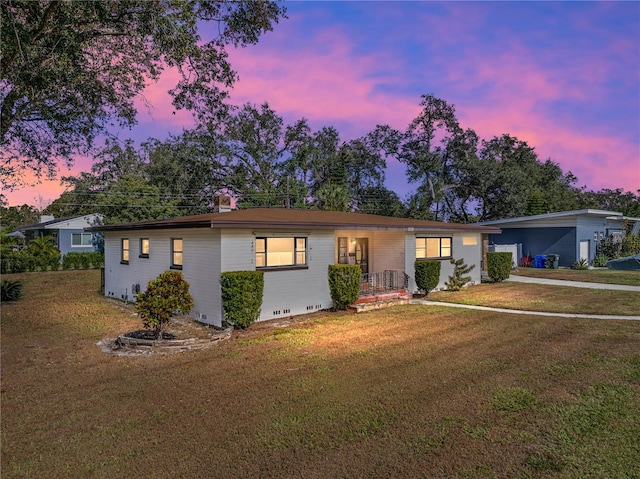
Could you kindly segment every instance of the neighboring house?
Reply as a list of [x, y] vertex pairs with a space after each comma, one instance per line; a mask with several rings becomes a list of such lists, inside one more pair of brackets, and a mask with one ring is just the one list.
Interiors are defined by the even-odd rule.
[[588, 209], [551, 213], [532, 216], [490, 221], [478, 223], [480, 225], [499, 227], [502, 231], [499, 236], [490, 234], [489, 239], [490, 244], [501, 245], [522, 244], [521, 252], [525, 256], [531, 256], [551, 254], [560, 254], [559, 265], [570, 267], [574, 262], [584, 258], [590, 262], [594, 259], [598, 242], [610, 235], [622, 237], [625, 233], [625, 222], [640, 223], [640, 218], [628, 218], [617, 212]]
[[95, 250], [93, 238], [98, 233], [86, 232], [85, 229], [94, 226], [98, 226], [102, 224], [103, 215], [95, 213], [91, 214], [56, 219], [52, 216], [41, 216], [39, 223], [20, 227], [15, 230], [24, 234], [27, 245], [31, 241], [40, 236], [49, 236], [54, 238], [55, 245], [63, 256], [70, 252], [89, 252]]
[[266, 272], [260, 320], [303, 314], [332, 307], [328, 283], [328, 265], [342, 263], [358, 264], [363, 271], [362, 294], [367, 295], [382, 291], [415, 291], [414, 264], [416, 257], [442, 260], [440, 288], [452, 273], [451, 258], [464, 258], [467, 264], [476, 266], [471, 275], [474, 283], [481, 282], [483, 235], [499, 233], [497, 228], [475, 225], [453, 224], [340, 212], [286, 209], [267, 209], [259, 208], [213, 213], [155, 221], [103, 226], [91, 229], [105, 234], [105, 296], [135, 301], [134, 293], [145, 289], [148, 281], [169, 269], [181, 270], [189, 283], [194, 305], [191, 315], [201, 322], [220, 326], [223, 320], [220, 278], [222, 272], [245, 270], [260, 270]]

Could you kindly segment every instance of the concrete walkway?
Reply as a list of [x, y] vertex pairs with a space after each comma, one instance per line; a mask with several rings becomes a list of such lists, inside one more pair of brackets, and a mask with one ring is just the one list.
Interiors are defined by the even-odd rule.
[[511, 314], [528, 315], [571, 318], [582, 319], [593, 319], [626, 320], [640, 321], [640, 316], [608, 315], [575, 314], [569, 313], [540, 312], [509, 309], [480, 306], [468, 305], [453, 303], [441, 302], [425, 300], [411, 300], [409, 304], [420, 304], [430, 306], [443, 306], [447, 307], [471, 309], [477, 310]]
[[511, 275], [506, 281], [539, 284], [584, 288], [593, 289], [599, 289], [640, 292], [640, 286], [624, 285], [587, 282], [548, 279], [544, 278], [537, 278], [514, 275]]

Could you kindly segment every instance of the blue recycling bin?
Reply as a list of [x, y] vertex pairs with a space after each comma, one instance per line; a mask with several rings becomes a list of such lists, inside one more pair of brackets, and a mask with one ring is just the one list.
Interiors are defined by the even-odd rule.
[[534, 262], [535, 268], [543, 268], [545, 267], [545, 263], [547, 256], [545, 255], [536, 255], [534, 258]]

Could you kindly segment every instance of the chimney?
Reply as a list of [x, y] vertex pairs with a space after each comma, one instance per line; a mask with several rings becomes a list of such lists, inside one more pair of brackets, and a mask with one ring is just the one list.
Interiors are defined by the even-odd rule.
[[39, 223], [43, 223], [51, 221], [52, 221], [56, 218], [52, 215], [41, 215], [39, 221]]
[[219, 194], [214, 197], [214, 212], [219, 213], [229, 212], [232, 210], [231, 205], [231, 198], [229, 195]]

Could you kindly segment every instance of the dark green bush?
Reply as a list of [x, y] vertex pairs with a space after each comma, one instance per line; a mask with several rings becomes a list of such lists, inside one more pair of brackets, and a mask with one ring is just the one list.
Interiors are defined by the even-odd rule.
[[7, 274], [25, 272], [30, 272], [58, 270], [60, 266], [60, 254], [57, 252], [49, 254], [34, 255], [30, 250], [26, 249], [16, 252], [3, 253], [0, 263], [0, 273]]
[[1, 301], [13, 301], [19, 299], [22, 295], [22, 284], [20, 280], [16, 281], [2, 280], [0, 283], [1, 297]]
[[232, 324], [235, 328], [244, 329], [260, 318], [264, 286], [264, 271], [234, 271], [221, 273], [222, 299], [225, 322]]
[[622, 240], [622, 253], [621, 251], [622, 256], [630, 256], [640, 254], [640, 236], [628, 234]]
[[469, 276], [464, 276], [476, 267], [473, 265], [469, 266], [464, 263], [464, 258], [456, 260], [452, 258], [449, 262], [454, 265], [453, 275], [449, 276], [448, 280], [445, 284], [448, 291], [459, 291], [468, 283], [473, 279]]
[[572, 265], [572, 269], [579, 270], [587, 270], [589, 266], [589, 261], [585, 258], [581, 258], [577, 261], [574, 261]]
[[153, 280], [149, 281], [146, 291], [136, 295], [136, 308], [145, 328], [153, 328], [157, 339], [162, 339], [163, 331], [175, 311], [186, 315], [193, 307], [193, 299], [189, 291], [189, 284], [184, 278], [183, 274], [178, 271], [166, 271]]
[[62, 261], [62, 265], [63, 269], [82, 269], [97, 268], [104, 265], [104, 254], [96, 251], [91, 252], [71, 252], [64, 255]]
[[362, 269], [357, 265], [338, 264], [336, 265], [329, 265], [328, 270], [328, 277], [330, 293], [334, 306], [334, 310], [346, 310], [349, 304], [353, 303], [358, 299], [360, 290], [360, 284], [362, 276]]
[[422, 291], [427, 295], [432, 290], [437, 287], [440, 278], [441, 262], [436, 260], [417, 260], [415, 263], [415, 276], [416, 284], [419, 290]]
[[512, 252], [487, 252], [487, 263], [488, 275], [491, 280], [495, 282], [501, 282], [508, 278], [509, 278], [512, 265], [513, 257]]
[[609, 235], [598, 242], [596, 250], [596, 254], [600, 254], [604, 255], [608, 259], [615, 259], [620, 257], [622, 249], [622, 244], [617, 238], [612, 235]]

